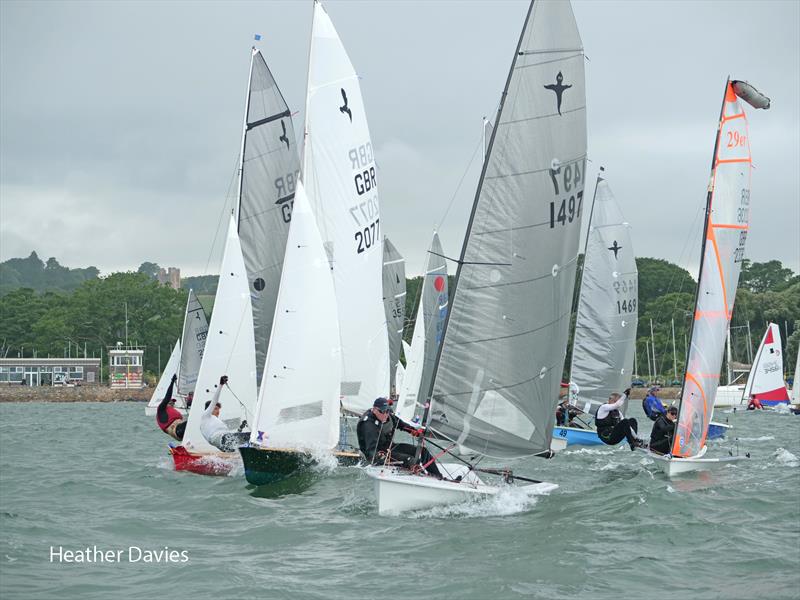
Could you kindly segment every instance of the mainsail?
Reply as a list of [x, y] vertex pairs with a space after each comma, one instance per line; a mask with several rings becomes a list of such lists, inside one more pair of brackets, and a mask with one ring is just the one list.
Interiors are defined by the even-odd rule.
[[405, 272], [405, 261], [391, 242], [388, 237], [384, 237], [383, 260], [383, 297], [389, 344], [390, 389], [399, 391], [399, 386], [396, 381], [396, 371], [400, 356], [401, 344], [405, 318], [406, 285]]
[[302, 185], [298, 184], [281, 279], [275, 318], [250, 441], [255, 445], [274, 448], [309, 449], [332, 449], [339, 441], [339, 389], [341, 370], [336, 302], [332, 277], [319, 231]]
[[792, 404], [800, 404], [800, 348], [799, 346], [796, 358], [796, 365], [793, 378], [792, 389]]
[[605, 402], [611, 393], [620, 392], [631, 385], [638, 315], [638, 275], [630, 233], [630, 226], [624, 219], [618, 204], [605, 179], [599, 176], [590, 217], [577, 312], [570, 375], [570, 380], [579, 387], [581, 401], [591, 401], [593, 407]]
[[291, 115], [286, 103], [260, 51], [253, 47], [241, 154], [238, 223], [238, 229], [244, 261], [247, 272], [253, 314], [256, 363], [259, 375], [264, 364], [271, 330], [282, 265], [299, 168], [299, 161]]
[[309, 64], [302, 180], [318, 224], [334, 279], [342, 349], [342, 373], [341, 394], [343, 407], [352, 412], [361, 412], [371, 406], [375, 398], [389, 394], [389, 348], [382, 289], [382, 236], [374, 154], [357, 75], [330, 19], [322, 6], [315, 1]]
[[147, 406], [145, 412], [147, 416], [155, 415], [157, 407], [163, 399], [171, 381], [172, 376], [177, 373], [180, 361], [180, 339], [177, 340], [155, 389]]
[[586, 120], [583, 47], [569, 2], [534, 2], [529, 9], [502, 98], [465, 237], [432, 387], [432, 427], [440, 434], [476, 452], [500, 458], [537, 454], [549, 449], [569, 327], [582, 211], [586, 154]]
[[209, 329], [209, 333], [197, 381], [194, 400], [189, 413], [183, 444], [189, 450], [195, 452], [218, 452], [205, 439], [200, 430], [200, 422], [206, 401], [212, 400], [221, 376], [228, 375], [229, 383], [221, 392], [219, 400], [222, 404], [220, 418], [224, 420], [252, 420], [256, 396], [256, 370], [254, 350], [252, 311], [248, 289], [248, 280], [234, 218], [231, 216], [220, 272], [219, 282]]
[[759, 347], [743, 393], [744, 403], [748, 402], [752, 396], [765, 404], [789, 403], [789, 395], [783, 377], [783, 367], [782, 344], [778, 325], [770, 322]]
[[208, 324], [204, 310], [193, 290], [189, 290], [183, 328], [180, 359], [178, 373], [178, 384], [177, 391], [184, 397], [190, 393], [194, 392], [203, 355], [208, 332]]
[[707, 196], [706, 217], [694, 317], [680, 403], [678, 421], [672, 449], [672, 456], [687, 457], [696, 456], [704, 446], [718, 386], [726, 336], [733, 310], [735, 297], [749, 226], [751, 158], [747, 121], [743, 107], [735, 92], [733, 83], [729, 80], [726, 85], [718, 127]]
[[400, 390], [397, 413], [402, 418], [409, 421], [416, 415], [421, 415], [424, 402], [417, 401], [426, 397], [430, 387], [438, 348], [441, 341], [444, 325], [447, 313], [448, 299], [447, 267], [438, 234], [434, 233], [426, 263], [426, 267], [420, 287], [421, 291], [416, 316], [410, 352], [406, 356], [406, 372], [403, 379], [403, 386]]

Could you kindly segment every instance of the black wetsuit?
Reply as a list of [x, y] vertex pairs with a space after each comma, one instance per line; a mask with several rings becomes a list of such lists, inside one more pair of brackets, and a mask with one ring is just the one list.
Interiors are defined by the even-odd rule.
[[[169, 419], [167, 408], [172, 397], [175, 380], [172, 380], [166, 392], [165, 396], [158, 406], [157, 409], [157, 421], [160, 426], [167, 423]], [[179, 440], [183, 439], [187, 423], [185, 419], [175, 427], [175, 432]]]
[[667, 419], [666, 415], [661, 415], [655, 422], [651, 433], [649, 446], [650, 450], [663, 454], [669, 453], [671, 446], [675, 427], [675, 423]]
[[[417, 448], [411, 444], [391, 444], [396, 428], [408, 432], [414, 431], [414, 428], [406, 424], [395, 415], [390, 413], [386, 423], [381, 423], [369, 409], [360, 417], [357, 427], [357, 433], [360, 450], [371, 464], [377, 461], [377, 454], [381, 452], [387, 453], [391, 450], [391, 460], [402, 461], [404, 466], [409, 468], [415, 463]], [[441, 476], [439, 471], [429, 452], [423, 447], [420, 458], [420, 464], [426, 465], [425, 470], [432, 475]]]
[[615, 409], [602, 419], [596, 419], [596, 423], [598, 436], [605, 444], [611, 445], [615, 445], [626, 438], [632, 450], [636, 445], [636, 438], [634, 434], [638, 432], [638, 425], [635, 418], [622, 419], [619, 411]]

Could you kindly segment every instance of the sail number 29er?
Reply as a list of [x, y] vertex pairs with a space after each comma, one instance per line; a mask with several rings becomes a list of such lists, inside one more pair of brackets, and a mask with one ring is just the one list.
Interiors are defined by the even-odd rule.
[[349, 211], [356, 223], [357, 229], [354, 234], [356, 252], [360, 254], [366, 251], [380, 240], [379, 222], [379, 207], [375, 174], [376, 171], [371, 143], [368, 142], [357, 147], [349, 149], [348, 155], [353, 173], [353, 180], [358, 199], [358, 203], [350, 207]]
[[550, 203], [550, 228], [555, 228], [557, 224], [564, 226], [576, 220], [580, 222], [583, 200], [583, 181], [585, 170], [585, 158], [564, 165], [560, 165], [555, 169], [549, 169], [550, 177], [554, 187], [554, 193], [557, 199]]

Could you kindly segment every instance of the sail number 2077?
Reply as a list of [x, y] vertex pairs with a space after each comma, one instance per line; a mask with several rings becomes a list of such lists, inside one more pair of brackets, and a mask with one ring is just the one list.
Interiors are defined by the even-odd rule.
[[357, 244], [357, 253], [362, 253], [371, 247], [375, 242], [379, 240], [379, 219], [376, 219], [375, 221], [360, 231], [356, 231], [354, 237]]

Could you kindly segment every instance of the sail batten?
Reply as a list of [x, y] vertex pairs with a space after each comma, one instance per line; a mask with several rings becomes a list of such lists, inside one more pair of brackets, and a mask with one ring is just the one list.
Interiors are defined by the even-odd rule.
[[431, 391], [432, 429], [472, 451], [499, 458], [539, 454], [549, 447], [566, 345], [583, 203], [586, 151], [586, 124], [583, 52], [553, 58], [556, 50], [582, 46], [569, 2], [531, 2], [512, 63], [491, 136], [465, 238]]

